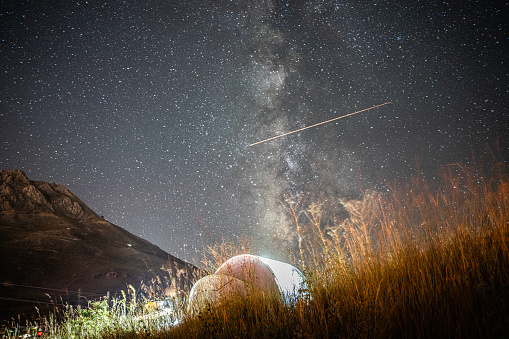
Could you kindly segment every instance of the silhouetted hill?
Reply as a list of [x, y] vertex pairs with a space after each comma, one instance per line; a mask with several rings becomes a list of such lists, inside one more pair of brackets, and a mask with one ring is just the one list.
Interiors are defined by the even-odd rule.
[[37, 307], [43, 310], [52, 307], [52, 303], [77, 303], [79, 298], [84, 306], [86, 300], [104, 296], [109, 292], [114, 295], [131, 284], [137, 289], [141, 283], [147, 284], [158, 279], [160, 288], [171, 294], [178, 290], [187, 290], [190, 286], [189, 278], [196, 272], [197, 268], [167, 253], [158, 247], [105, 220], [89, 208], [75, 195], [65, 187], [54, 183], [29, 180], [22, 170], [0, 171], [0, 319], [23, 313], [29, 315]]

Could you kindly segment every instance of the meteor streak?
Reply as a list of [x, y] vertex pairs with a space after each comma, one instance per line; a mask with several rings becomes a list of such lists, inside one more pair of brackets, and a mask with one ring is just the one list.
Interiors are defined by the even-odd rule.
[[338, 117], [322, 122], [309, 126], [302, 128], [289, 132], [260, 141], [253, 143], [248, 145], [248, 147], [262, 143], [278, 138], [291, 134], [307, 129], [333, 121], [353, 115], [359, 113], [366, 111], [383, 106], [389, 104], [393, 103], [391, 102], [387, 102], [382, 104], [377, 105], [364, 109], [351, 113]]

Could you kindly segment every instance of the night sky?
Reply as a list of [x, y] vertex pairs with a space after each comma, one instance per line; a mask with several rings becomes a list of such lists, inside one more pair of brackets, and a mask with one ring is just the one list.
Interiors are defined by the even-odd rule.
[[[276, 257], [282, 249], [274, 244], [293, 241], [280, 202], [283, 197], [299, 195], [330, 201], [357, 196], [362, 188], [383, 189], [388, 182], [404, 181], [416, 173], [417, 162], [425, 176], [433, 178], [443, 165], [459, 162], [468, 163], [485, 155], [487, 146], [507, 161], [509, 145], [509, 71], [507, 59], [509, 52], [509, 4], [498, 1], [268, 1], [264, 0], [26, 1], [3, 1], [0, 10], [0, 169], [23, 169], [30, 179], [64, 184], [102, 217], [188, 261], [205, 245], [248, 235], [258, 240], [260, 254]], [[393, 103], [251, 147], [251, 143], [389, 101]]]

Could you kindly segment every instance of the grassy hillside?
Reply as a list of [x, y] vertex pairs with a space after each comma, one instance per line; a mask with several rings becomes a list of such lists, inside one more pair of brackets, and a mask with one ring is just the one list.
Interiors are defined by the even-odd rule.
[[[328, 224], [323, 220], [321, 207], [318, 203], [289, 201], [288, 212], [293, 216], [296, 239], [295, 265], [302, 268], [308, 280], [308, 296], [289, 306], [274, 296], [254, 295], [244, 300], [232, 300], [223, 307], [209, 309], [197, 316], [186, 314], [184, 298], [177, 302], [177, 316], [181, 321], [178, 326], [167, 327], [174, 317], [136, 318], [135, 314], [148, 312], [131, 302], [117, 301], [112, 307], [104, 303], [86, 311], [68, 312], [63, 326], [52, 336], [64, 338], [72, 337], [139, 338], [145, 337], [166, 338], [238, 337], [243, 338], [287, 338], [438, 337], [509, 337], [509, 176], [503, 164], [473, 167], [455, 164], [442, 169], [440, 185], [433, 186], [420, 176], [408, 183], [392, 186], [385, 192], [365, 191], [362, 200], [341, 202], [350, 214], [349, 218]], [[209, 250], [210, 267], [241, 251], [232, 245], [222, 244]]]

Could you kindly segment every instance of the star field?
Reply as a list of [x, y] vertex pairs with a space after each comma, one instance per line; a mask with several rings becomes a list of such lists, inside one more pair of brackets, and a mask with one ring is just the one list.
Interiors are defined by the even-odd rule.
[[[504, 160], [508, 160], [509, 90], [507, 3], [424, 1], [419, 2], [234, 0], [206, 1], [109, 1], [48, 2], [44, 1], [17, 1], [0, 7], [0, 169], [23, 169], [32, 180], [53, 181], [67, 186], [89, 206], [110, 221], [184, 259], [189, 259], [206, 244], [247, 235], [257, 238], [263, 251], [278, 255], [271, 242], [276, 236], [290, 242], [288, 224], [279, 202], [284, 195], [309, 194], [332, 200], [358, 194], [359, 188], [380, 187], [389, 180], [405, 180], [416, 172], [417, 158], [422, 171], [431, 178], [445, 164], [471, 161], [486, 154], [486, 145], [496, 150]], [[248, 144], [389, 101], [389, 105], [255, 146]]]

